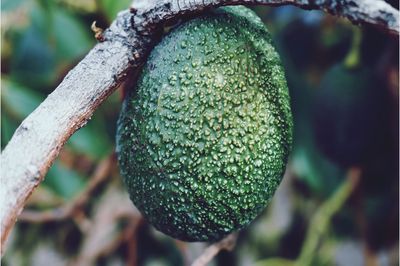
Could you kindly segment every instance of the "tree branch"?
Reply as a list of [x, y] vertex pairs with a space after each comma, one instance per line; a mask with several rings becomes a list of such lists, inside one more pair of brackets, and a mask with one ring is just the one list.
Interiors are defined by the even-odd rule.
[[99, 163], [95, 171], [91, 177], [88, 184], [82, 192], [74, 199], [65, 205], [52, 210], [40, 211], [25, 210], [20, 214], [19, 219], [26, 222], [37, 223], [43, 223], [48, 222], [59, 221], [64, 220], [71, 217], [76, 211], [81, 209], [89, 202], [90, 198], [93, 193], [100, 185], [104, 183], [109, 176], [112, 168], [116, 162], [115, 153]]
[[236, 245], [237, 235], [236, 233], [233, 233], [218, 242], [213, 244], [206, 248], [203, 252], [191, 265], [192, 266], [204, 266], [208, 264], [219, 252], [223, 250], [232, 251]]
[[135, 17], [135, 24], [144, 29], [149, 28], [150, 24], [158, 24], [163, 21], [167, 20], [186, 13], [194, 13], [202, 11], [206, 9], [229, 5], [267, 5], [272, 6], [293, 5], [308, 10], [321, 10], [336, 16], [347, 18], [355, 24], [369, 24], [379, 28], [392, 34], [398, 35], [400, 26], [399, 11], [394, 8], [382, 0], [190, 0], [184, 1], [180, 0], [170, 1], [148, 0], [143, 0], [139, 1], [134, 1], [134, 7], [138, 6], [139, 13], [142, 16]]
[[184, 15], [190, 15], [198, 13], [207, 9], [225, 5], [295, 5], [305, 9], [313, 9], [322, 10], [338, 16], [345, 17], [356, 23], [364, 23], [373, 25], [393, 34], [399, 34], [399, 12], [395, 9], [381, 0], [203, 0], [137, 0], [131, 10], [132, 14], [127, 11], [120, 12], [110, 27], [103, 34], [101, 40], [75, 68], [71, 70], [58, 87], [45, 100], [40, 106], [23, 121], [2, 153], [1, 158], [2, 183], [0, 193], [1, 245], [3, 254], [5, 241], [26, 201], [36, 186], [40, 183], [62, 147], [74, 132], [85, 125], [96, 109], [118, 86], [122, 81], [134, 71], [138, 70], [153, 46], [153, 42], [157, 39], [157, 30], [161, 24], [168, 20]]

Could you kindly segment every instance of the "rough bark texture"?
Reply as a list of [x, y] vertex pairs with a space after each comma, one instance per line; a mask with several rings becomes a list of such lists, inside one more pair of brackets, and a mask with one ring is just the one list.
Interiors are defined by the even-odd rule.
[[137, 7], [139, 16], [135, 17], [135, 24], [142, 29], [148, 28], [150, 24], [158, 24], [158, 23], [185, 13], [195, 13], [209, 8], [227, 5], [267, 5], [271, 6], [294, 5], [307, 10], [321, 10], [339, 17], [344, 17], [356, 24], [370, 24], [381, 29], [397, 35], [399, 34], [399, 12], [394, 8], [382, 0], [185, 0], [164, 1], [160, 0], [150, 0], [146, 1], [134, 1], [134, 7]]
[[61, 83], [32, 114], [23, 121], [2, 153], [1, 160], [0, 216], [1, 222], [1, 253], [4, 253], [4, 243], [27, 199], [34, 189], [40, 183], [64, 144], [74, 132], [85, 125], [96, 109], [118, 86], [130, 72], [139, 69], [157, 36], [157, 28], [164, 22], [182, 15], [192, 15], [208, 9], [224, 5], [295, 5], [305, 9], [313, 9], [322, 10], [337, 16], [345, 17], [357, 24], [361, 23], [373, 25], [392, 34], [399, 34], [399, 11], [380, 0], [163, 0], [136, 0], [130, 12], [126, 11], [121, 12], [111, 26], [103, 33], [102, 39], [74, 69], [70, 71]]
[[139, 67], [149, 48], [153, 35], [149, 30], [147, 35], [138, 35], [137, 31], [132, 30], [130, 19], [131, 15], [127, 10], [119, 14], [118, 18], [103, 35], [104, 41], [97, 44], [81, 62], [72, 70], [68, 74], [54, 92], [50, 94], [40, 106], [23, 121], [2, 153], [1, 158], [2, 183], [0, 193], [1, 243], [4, 243], [11, 228], [22, 209], [26, 200], [35, 188], [41, 181], [64, 144], [74, 132], [85, 125], [95, 110], [116, 88], [124, 79], [128, 75], [128, 71]]

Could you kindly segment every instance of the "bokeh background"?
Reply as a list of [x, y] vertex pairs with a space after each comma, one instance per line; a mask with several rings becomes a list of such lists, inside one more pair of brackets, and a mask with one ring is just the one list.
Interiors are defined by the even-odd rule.
[[[399, 39], [367, 26], [357, 27], [346, 21], [318, 11], [306, 11], [293, 7], [254, 7], [268, 27], [282, 59], [289, 86], [295, 123], [295, 142], [285, 177], [269, 206], [248, 228], [240, 232], [233, 252], [222, 251], [210, 265], [285, 265], [297, 260], [309, 265], [398, 265], [399, 209], [398, 105], [399, 93]], [[138, 212], [130, 202], [121, 182], [114, 153], [116, 123], [124, 89], [129, 89], [130, 84], [123, 84], [96, 112], [88, 124], [73, 135], [48, 173], [44, 181], [31, 196], [8, 242], [8, 248], [2, 260], [3, 265], [186, 265], [202, 253], [207, 243], [186, 243], [174, 240], [156, 231], [141, 218]], [[22, 120], [46, 98], [74, 65], [97, 43], [89, 26], [96, 20], [98, 26], [107, 27], [119, 11], [129, 6], [130, 0], [2, 0], [1, 8], [1, 145], [3, 149]], [[398, 1], [389, 1], [398, 10]]]

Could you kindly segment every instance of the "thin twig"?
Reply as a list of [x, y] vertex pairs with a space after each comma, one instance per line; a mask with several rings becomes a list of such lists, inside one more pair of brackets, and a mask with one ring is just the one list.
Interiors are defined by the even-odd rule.
[[127, 246], [128, 250], [127, 265], [132, 266], [133, 266], [137, 265], [138, 259], [137, 245], [138, 237], [138, 233], [141, 227], [145, 222], [144, 218], [141, 215], [137, 220], [128, 227], [125, 233], [125, 239]]
[[349, 169], [346, 180], [343, 183], [328, 200], [319, 207], [313, 216], [309, 224], [308, 229], [300, 255], [295, 261], [282, 258], [270, 258], [262, 260], [256, 263], [256, 266], [300, 266], [306, 266], [311, 265], [314, 258], [321, 239], [329, 228], [333, 216], [339, 211], [358, 185], [361, 174], [361, 170], [356, 167]]
[[311, 265], [312, 259], [313, 259], [320, 240], [322, 236], [326, 231], [330, 224], [333, 217], [342, 207], [346, 201], [358, 185], [361, 174], [361, 170], [355, 167], [350, 169], [349, 169], [346, 180], [332, 196], [322, 205], [314, 215], [310, 223], [302, 250], [297, 260], [295, 265], [301, 266], [306, 265]]
[[208, 264], [219, 252], [223, 250], [232, 251], [235, 246], [237, 238], [237, 233], [234, 233], [229, 235], [220, 241], [211, 245], [205, 249], [203, 253], [192, 263], [192, 266], [204, 266]]
[[[143, 218], [141, 216], [138, 210], [134, 208], [127, 193], [121, 193], [120, 187], [112, 186], [108, 186], [103, 194], [98, 198], [96, 206], [92, 209], [92, 214], [90, 218], [91, 224], [90, 228], [84, 233], [79, 254], [74, 261], [73, 265], [77, 266], [80, 265], [94, 265], [99, 257], [106, 256], [115, 250], [121, 243], [126, 241], [127, 237], [126, 233], [133, 232], [127, 227], [132, 226], [136, 229], [141, 223]], [[121, 230], [119, 226], [122, 219], [128, 222], [128, 226]]]
[[110, 172], [112, 168], [115, 163], [115, 157], [116, 156], [112, 155], [107, 158], [99, 163], [93, 175], [89, 180], [88, 184], [85, 188], [76, 198], [69, 203], [64, 206], [55, 209], [44, 211], [37, 211], [27, 210], [23, 211], [19, 217], [19, 220], [22, 221], [34, 223], [41, 223], [64, 220], [73, 216], [76, 211], [86, 205], [96, 188], [103, 183], [110, 176]]
[[144, 220], [142, 216], [133, 217], [128, 215], [126, 216], [131, 218], [129, 223], [123, 228], [118, 236], [107, 246], [98, 252], [98, 257], [105, 257], [109, 255], [119, 247], [122, 243], [126, 243], [129, 249], [128, 254], [129, 252], [127, 261], [129, 261], [128, 265], [132, 266], [136, 264], [137, 259], [136, 240], [138, 230], [144, 222]]

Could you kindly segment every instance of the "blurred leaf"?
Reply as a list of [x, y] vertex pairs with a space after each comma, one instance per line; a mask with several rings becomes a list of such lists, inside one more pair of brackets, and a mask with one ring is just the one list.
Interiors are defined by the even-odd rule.
[[63, 165], [57, 160], [52, 166], [49, 170], [43, 183], [43, 185], [47, 186], [55, 192], [60, 196], [66, 199], [70, 199], [72, 198], [85, 187], [85, 182], [83, 178], [76, 172], [72, 170], [67, 168]]
[[40, 89], [47, 86], [51, 86], [57, 78], [63, 63], [70, 64], [88, 51], [94, 42], [90, 37], [90, 26], [82, 23], [76, 15], [59, 8], [51, 1], [39, 1], [39, 3], [35, 2], [30, 9], [29, 14], [30, 23], [28, 28], [10, 33], [12, 39], [13, 47], [12, 55], [10, 59], [11, 68], [10, 70], [11, 74], [14, 78], [22, 81], [32, 87]]
[[16, 34], [14, 41], [13, 39], [14, 47], [11, 58], [11, 74], [13, 78], [33, 87], [37, 88], [43, 86], [49, 85], [56, 77], [54, 69], [56, 68], [55, 55], [54, 50], [46, 38], [45, 33], [33, 25], [32, 25], [24, 31]]
[[52, 34], [54, 38], [55, 42], [56, 52], [57, 58], [70, 60], [76, 58], [85, 54], [90, 48], [94, 42], [94, 38], [90, 39], [88, 34], [90, 25], [83, 25], [76, 17], [69, 13], [61, 9], [54, 9], [53, 18], [53, 25]]
[[356, 31], [362, 31], [358, 27], [354, 26], [349, 22], [348, 24], [342, 23], [344, 24], [332, 25], [328, 26], [330, 25], [325, 26], [323, 30], [320, 30], [319, 42], [326, 48], [330, 48], [336, 46], [334, 45], [339, 45], [344, 42], [348, 43], [351, 39], [352, 31], [352, 29]]
[[311, 142], [304, 142], [293, 150], [292, 155], [292, 163], [295, 174], [302, 179], [313, 189], [314, 193], [320, 194], [324, 196], [330, 195], [335, 188], [339, 185], [344, 176], [344, 171], [328, 160], [322, 155]]
[[36, 0], [32, 2], [34, 3], [33, 4], [29, 14], [32, 26], [38, 29], [46, 35], [49, 33], [51, 27], [50, 22], [49, 24], [52, 14], [52, 10], [55, 3], [52, 1], [40, 0]]
[[17, 124], [12, 120], [14, 119], [10, 119], [6, 113], [7, 112], [2, 111], [1, 114], [1, 148], [3, 149], [7, 144], [8, 143], [17, 127]]
[[110, 21], [114, 20], [118, 12], [123, 10], [128, 9], [131, 3], [131, 0], [117, 0], [119, 1], [111, 0], [100, 0], [101, 9], [102, 9], [106, 16], [109, 21]]
[[25, 0], [2, 0], [1, 3], [1, 11], [10, 11], [19, 7]]
[[58, 2], [60, 2], [68, 6], [81, 12], [90, 13], [96, 12], [96, 0], [58, 0]]
[[27, 116], [44, 100], [43, 96], [33, 90], [26, 87], [10, 80], [6, 80], [2, 79], [2, 93], [1, 97], [3, 108], [4, 110], [14, 116], [18, 119], [22, 120]]
[[71, 147], [74, 150], [81, 153], [84, 153], [95, 159], [98, 159], [108, 155], [112, 148], [112, 145], [110, 141], [107, 136], [107, 133], [105, 128], [106, 122], [98, 115], [96, 118], [89, 122], [87, 126], [84, 127], [79, 130], [69, 139], [68, 143]]
[[43, 96], [33, 90], [15, 82], [11, 80], [7, 80], [3, 78], [1, 82], [2, 87], [1, 100], [2, 107], [1, 118], [1, 148], [5, 147], [11, 138], [18, 126], [22, 121], [25, 118], [41, 103], [45, 96]]

